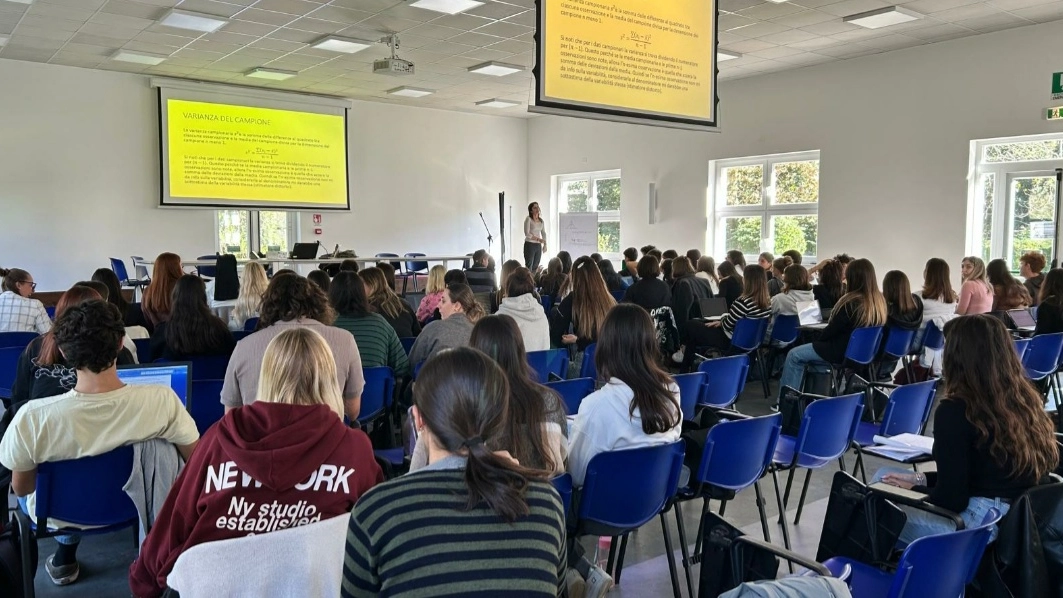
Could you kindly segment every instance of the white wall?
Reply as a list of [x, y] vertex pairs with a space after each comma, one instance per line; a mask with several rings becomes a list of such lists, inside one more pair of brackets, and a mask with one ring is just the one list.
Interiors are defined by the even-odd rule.
[[[622, 246], [653, 244], [681, 249], [705, 248], [708, 160], [806, 150], [821, 149], [820, 256], [845, 252], [872, 259], [881, 274], [897, 267], [918, 278], [927, 257], [940, 256], [957, 265], [964, 252], [969, 144], [972, 139], [1063, 131], [1063, 123], [1043, 121], [1041, 113], [1050, 103], [1051, 72], [1060, 70], [1059, 53], [1063, 22], [1054, 22], [807, 68], [720, 83], [722, 133], [701, 133], [555, 117], [534, 118], [529, 124], [529, 201], [549, 202], [551, 174], [622, 168]], [[648, 225], [647, 183], [658, 183], [660, 214], [658, 224]]]
[[[159, 150], [156, 94], [143, 76], [0, 59], [0, 266], [28, 268], [42, 290], [61, 290], [80, 279], [88, 278], [95, 268], [108, 266], [107, 257], [145, 256], [171, 250], [188, 257], [213, 253], [215, 245], [212, 210], [159, 209]], [[364, 255], [383, 252], [467, 253], [486, 244], [477, 212], [482, 210], [498, 236], [497, 192], [507, 191], [507, 203], [523, 206], [526, 187], [526, 124], [523, 120], [355, 101], [348, 118], [352, 213], [325, 213], [321, 240], [328, 246], [339, 243]], [[314, 240], [312, 220], [304, 215], [301, 228], [304, 240]]]

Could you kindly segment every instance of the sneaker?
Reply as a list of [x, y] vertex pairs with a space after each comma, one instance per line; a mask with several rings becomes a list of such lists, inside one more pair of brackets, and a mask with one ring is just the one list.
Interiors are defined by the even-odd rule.
[[679, 350], [672, 354], [671, 357], [672, 361], [677, 364], [682, 364], [684, 360], [685, 356], [683, 348]]
[[607, 572], [599, 566], [594, 566], [590, 571], [590, 573], [586, 579], [586, 598], [603, 598], [606, 594], [614, 585], [613, 580]]
[[67, 565], [57, 566], [53, 564], [54, 554], [46, 559], [45, 567], [47, 572], [53, 583], [59, 586], [63, 586], [75, 582], [78, 578], [80, 569], [77, 561]]
[[769, 408], [771, 412], [775, 413], [779, 412], [779, 406], [778, 404], [774, 404], [769, 407]]
[[586, 594], [586, 583], [580, 575], [575, 569], [568, 569], [566, 575], [566, 582], [568, 598], [585, 598]]

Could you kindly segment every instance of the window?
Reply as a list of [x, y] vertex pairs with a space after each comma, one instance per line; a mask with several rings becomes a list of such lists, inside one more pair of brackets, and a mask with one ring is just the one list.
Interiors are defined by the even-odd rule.
[[296, 238], [297, 218], [296, 213], [280, 211], [234, 210], [216, 210], [217, 252], [247, 257], [249, 252], [276, 254], [287, 254]]
[[1013, 270], [1018, 270], [1020, 256], [1027, 251], [1040, 251], [1051, 263], [1056, 217], [1056, 169], [1063, 167], [1063, 134], [972, 141], [972, 176], [970, 176], [967, 247], [968, 254], [980, 256], [986, 261], [996, 258], [1004, 258]]
[[770, 251], [777, 255], [792, 248], [801, 251], [806, 263], [813, 263], [817, 254], [819, 181], [819, 151], [724, 160], [710, 162], [710, 205], [712, 228], [709, 232], [708, 247], [712, 247], [714, 255], [720, 259], [730, 249], [740, 249], [746, 256], [747, 262], [754, 263], [761, 251]]
[[[598, 219], [598, 252], [617, 256], [621, 253], [620, 237], [621, 175], [620, 170], [556, 176], [557, 213], [596, 212]], [[556, 218], [553, 223], [556, 231]]]

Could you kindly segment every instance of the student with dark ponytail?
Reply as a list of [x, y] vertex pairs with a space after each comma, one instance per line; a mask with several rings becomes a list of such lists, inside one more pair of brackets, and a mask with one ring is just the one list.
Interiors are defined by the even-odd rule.
[[557, 493], [539, 471], [524, 469], [506, 452], [495, 453], [489, 448], [503, 434], [509, 410], [509, 386], [504, 372], [491, 358], [477, 350], [463, 347], [439, 352], [425, 363], [414, 391], [413, 421], [427, 443], [429, 466], [376, 487], [362, 497], [352, 511], [345, 554], [342, 594], [345, 598], [386, 595], [397, 598], [430, 595], [509, 595], [552, 597], [562, 594], [566, 564], [564, 511]]

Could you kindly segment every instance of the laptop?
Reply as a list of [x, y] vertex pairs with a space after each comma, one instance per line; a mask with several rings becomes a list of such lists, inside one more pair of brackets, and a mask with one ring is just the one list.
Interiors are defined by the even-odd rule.
[[125, 384], [136, 385], [160, 385], [170, 387], [178, 396], [183, 405], [187, 405], [187, 399], [190, 394], [191, 384], [191, 362], [161, 362], [156, 363], [119, 365], [117, 371], [119, 379]]
[[1017, 330], [1024, 331], [1033, 331], [1036, 327], [1036, 322], [1028, 309], [1014, 309], [1007, 312]]
[[821, 309], [818, 301], [813, 300], [811, 301], [805, 301], [797, 302], [796, 307], [798, 311], [799, 325], [806, 328], [821, 328], [825, 326]]
[[712, 298], [705, 298], [699, 299], [699, 305], [702, 321], [714, 321], [719, 320], [728, 312], [728, 308], [725, 297], [714, 297]]
[[318, 247], [318, 243], [295, 243], [290, 255], [290, 259], [304, 260], [312, 260], [317, 257]]

